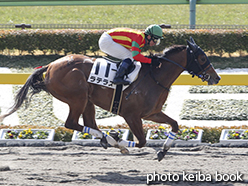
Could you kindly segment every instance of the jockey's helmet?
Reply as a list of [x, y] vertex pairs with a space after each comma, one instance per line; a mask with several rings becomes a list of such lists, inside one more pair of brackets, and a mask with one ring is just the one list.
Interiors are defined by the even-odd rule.
[[163, 38], [162, 35], [163, 37], [163, 32], [160, 26], [155, 24], [153, 25], [151, 25], [146, 28], [145, 33], [145, 34], [149, 35], [158, 39], [162, 39]]
[[151, 36], [151, 40], [153, 40], [156, 44], [157, 46], [160, 42], [160, 39], [163, 39], [163, 32], [160, 26], [155, 24], [153, 25], [151, 25], [146, 28], [145, 33], [148, 37], [149, 34]]

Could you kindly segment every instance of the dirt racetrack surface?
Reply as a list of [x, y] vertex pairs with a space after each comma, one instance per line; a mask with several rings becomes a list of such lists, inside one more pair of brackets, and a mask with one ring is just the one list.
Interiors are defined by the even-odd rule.
[[164, 159], [160, 163], [156, 159], [156, 152], [159, 148], [151, 147], [147, 147], [140, 149], [136, 148], [130, 149], [130, 155], [124, 155], [120, 154], [119, 150], [111, 147], [106, 150], [100, 147], [94, 147], [75, 145], [67, 145], [63, 146], [43, 147], [0, 147], [0, 185], [13, 185], [30, 186], [41, 185], [48, 186], [52, 185], [69, 186], [84, 185], [91, 186], [114, 186], [118, 185], [131, 186], [140, 186], [145, 185], [149, 182], [150, 185], [213, 185], [248, 185], [248, 148], [226, 148], [206, 146], [171, 148]]

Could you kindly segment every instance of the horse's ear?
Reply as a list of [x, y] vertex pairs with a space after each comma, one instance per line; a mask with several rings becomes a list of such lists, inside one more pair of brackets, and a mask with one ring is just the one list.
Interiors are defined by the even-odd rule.
[[190, 36], [190, 39], [191, 43], [196, 45], [196, 44], [193, 38]]
[[[194, 43], [190, 41], [187, 40], [187, 43], [191, 50], [193, 50], [194, 53], [197, 49], [199, 47]], [[191, 38], [190, 37], [190, 39], [191, 39]], [[194, 40], [193, 39], [193, 41], [194, 41]]]
[[189, 46], [193, 44], [188, 40], [187, 39], [187, 45]]

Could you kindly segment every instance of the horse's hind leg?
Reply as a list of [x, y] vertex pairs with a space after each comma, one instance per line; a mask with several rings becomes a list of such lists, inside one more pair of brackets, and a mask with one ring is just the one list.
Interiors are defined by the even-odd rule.
[[83, 113], [82, 112], [83, 117], [84, 125], [85, 126], [95, 129], [99, 130], [96, 124], [95, 117], [95, 108], [93, 104], [93, 103], [88, 100], [88, 101]]
[[[63, 77], [59, 77], [55, 75], [58, 73], [53, 72], [53, 66], [51, 66], [50, 72], [46, 76], [45, 83], [46, 81], [46, 86], [48, 90], [53, 96], [62, 101], [68, 104], [69, 108], [69, 114], [65, 123], [65, 127], [71, 129], [79, 131], [82, 131], [83, 127], [77, 123], [81, 114], [84, 110], [86, 106], [88, 99], [88, 88], [86, 79], [82, 71], [76, 68], [72, 69], [66, 73]], [[56, 67], [55, 65], [55, 69], [56, 71]]]
[[[73, 100], [75, 101], [71, 100], [73, 104], [69, 104], [69, 108], [70, 108], [69, 114], [65, 124], [65, 127], [70, 129], [77, 130], [77, 131], [90, 133], [92, 135], [96, 137], [102, 138], [103, 136], [102, 132], [99, 130], [95, 122], [94, 115], [95, 117], [95, 112], [94, 105], [90, 102], [88, 100], [82, 99], [77, 99]], [[82, 126], [78, 124], [79, 117], [83, 112], [84, 125], [86, 126]]]
[[78, 130], [76, 131], [81, 131], [83, 130], [83, 126], [79, 125], [78, 121], [80, 116], [83, 111], [85, 107], [83, 102], [75, 102], [75, 104], [70, 104], [69, 107], [69, 114], [65, 123], [65, 127], [69, 129]]
[[106, 134], [101, 132], [98, 128], [96, 124], [95, 117], [95, 108], [94, 104], [90, 101], [88, 99], [88, 101], [83, 113], [82, 112], [83, 116], [84, 124], [83, 132], [85, 132], [89, 133], [94, 136], [97, 137], [101, 138], [101, 140], [100, 142], [102, 146], [106, 149], [107, 149], [108, 143], [112, 146], [116, 146], [117, 144], [117, 142], [110, 136]]
[[[93, 104], [93, 103], [88, 100], [86, 107], [84, 110], [83, 114], [82, 112], [83, 117], [84, 125], [85, 126], [83, 130], [85, 132], [90, 133], [96, 137], [100, 137], [101, 139], [100, 143], [103, 147], [103, 148], [107, 149], [108, 145], [107, 139], [103, 137], [103, 135], [101, 131], [99, 129], [96, 124], [95, 117], [95, 108]], [[95, 129], [97, 130], [94, 130]]]
[[[88, 96], [89, 88], [85, 77], [82, 71], [76, 68], [74, 68], [64, 76], [63, 80], [57, 81], [50, 81], [47, 87], [50, 87], [49, 91], [57, 98], [63, 101], [68, 104], [70, 109], [68, 117], [65, 124], [65, 127], [71, 129], [76, 130], [82, 132], [86, 132], [96, 137], [106, 140], [106, 145], [108, 141], [108, 143], [113, 146], [116, 145], [116, 142], [111, 136], [105, 135], [100, 131], [96, 125], [94, 117], [95, 117], [95, 112], [94, 105], [88, 100]], [[78, 125], [78, 121], [81, 114], [83, 114], [85, 122], [84, 121], [85, 126]], [[57, 87], [57, 89], [53, 91], [52, 87]], [[64, 93], [64, 96], [59, 94]], [[58, 85], [62, 81], [59, 87]]]
[[[88, 101], [87, 105], [83, 113], [83, 117], [85, 127], [86, 126], [83, 130], [86, 131], [95, 132], [97, 132], [92, 130], [92, 129], [96, 129], [99, 130], [96, 124], [95, 117], [95, 108], [92, 102]], [[112, 136], [111, 136], [104, 134], [103, 135], [104, 136], [100, 137], [101, 139], [101, 145], [106, 149], [108, 144], [106, 143], [108, 143], [113, 146], [117, 147], [121, 149], [121, 153], [125, 154], [128, 153], [128, 150], [122, 146], [118, 146], [118, 142], [115, 141]], [[91, 129], [90, 129], [86, 127], [90, 127]]]
[[[94, 105], [90, 102], [84, 101], [86, 102], [81, 102], [77, 100], [77, 102], [73, 102], [76, 104], [69, 105], [70, 110], [69, 113], [68, 117], [65, 124], [65, 127], [71, 129], [86, 133], [88, 133], [96, 137], [101, 138], [101, 144], [106, 150], [108, 143], [113, 146], [115, 146], [117, 143], [111, 136], [105, 135], [99, 130], [94, 119], [95, 113]], [[79, 117], [83, 112], [84, 125], [86, 126], [82, 126], [78, 124]]]

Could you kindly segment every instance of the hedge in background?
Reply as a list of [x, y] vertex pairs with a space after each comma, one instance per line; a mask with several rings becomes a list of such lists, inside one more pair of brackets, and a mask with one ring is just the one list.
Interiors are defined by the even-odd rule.
[[98, 40], [103, 31], [94, 31], [76, 30], [69, 29], [65, 30], [18, 30], [20, 31], [14, 30], [4, 30], [0, 31], [0, 50], [6, 50], [4, 49], [15, 50], [19, 50], [20, 52], [25, 51], [29, 52], [31, 55], [36, 50], [41, 50], [45, 55], [48, 51], [57, 53], [60, 52], [64, 52], [65, 54], [69, 53], [80, 53], [85, 54], [87, 50], [91, 52], [95, 52], [95, 51], [99, 50], [98, 44]]
[[193, 37], [196, 42], [205, 52], [209, 52], [211, 54], [215, 53], [220, 55], [221, 56], [225, 53], [229, 53], [229, 54], [240, 51], [248, 51], [248, 29], [242, 30], [218, 30], [214, 29], [210, 30], [204, 30], [200, 29], [194, 30], [188, 30], [184, 29], [186, 30], [169, 30], [165, 32], [165, 38], [162, 43], [161, 47], [165, 46], [169, 46], [175, 44], [179, 44], [186, 45], [185, 41], [191, 36]]
[[[14, 50], [25, 51], [29, 52], [31, 54], [38, 50], [43, 51], [43, 53], [52, 52], [58, 53], [58, 52], [84, 54], [87, 52], [92, 52], [94, 53], [99, 50], [98, 41], [104, 30], [93, 30], [89, 31], [83, 30], [65, 29], [67, 30], [0, 30], [0, 50], [6, 50], [4, 49]], [[162, 40], [160, 45], [152, 48], [145, 46], [143, 50], [144, 52], [152, 49], [159, 53], [165, 48], [174, 45], [186, 45], [186, 41], [191, 36], [195, 39], [196, 43], [206, 52], [219, 54], [220, 56], [224, 53], [230, 53], [244, 51], [248, 52], [248, 29], [230, 30], [215, 30], [197, 29], [195, 30], [183, 29], [177, 30], [164, 30], [164, 39]]]

